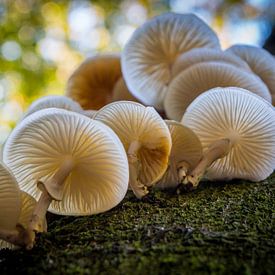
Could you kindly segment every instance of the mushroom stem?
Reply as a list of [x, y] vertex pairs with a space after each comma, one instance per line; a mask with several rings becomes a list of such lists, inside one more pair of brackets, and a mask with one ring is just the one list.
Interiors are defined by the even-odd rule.
[[53, 200], [62, 200], [63, 186], [65, 180], [70, 173], [73, 167], [73, 163], [72, 158], [67, 158], [62, 164], [56, 173], [48, 180], [45, 183], [40, 181], [38, 183], [38, 187], [42, 192], [40, 197], [37, 203], [29, 223], [27, 230], [29, 237], [29, 241], [26, 245], [28, 250], [33, 247], [35, 240], [35, 232], [43, 232], [43, 222], [47, 211], [50, 204]]
[[191, 173], [187, 177], [185, 181], [185, 183], [189, 183], [189, 182], [194, 186], [192, 187], [197, 187], [200, 181], [208, 167], [216, 160], [225, 157], [229, 152], [232, 147], [233, 144], [230, 139], [222, 139], [214, 142], [209, 146], [205, 153], [204, 153], [202, 158], [198, 164]]
[[190, 167], [190, 164], [186, 161], [180, 161], [177, 165], [178, 182], [179, 183], [183, 183], [187, 175], [187, 173]]
[[141, 146], [140, 142], [136, 141], [132, 141], [128, 149], [127, 156], [128, 154], [129, 174], [129, 183], [133, 192], [134, 192], [135, 196], [140, 199], [148, 193], [147, 187], [141, 182], [140, 182], [138, 173], [139, 167], [138, 150], [139, 150]]

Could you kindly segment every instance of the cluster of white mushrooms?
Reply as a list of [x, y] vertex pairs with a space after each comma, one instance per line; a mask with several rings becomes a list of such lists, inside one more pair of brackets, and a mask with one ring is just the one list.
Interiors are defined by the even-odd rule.
[[[52, 213], [66, 215], [91, 215], [109, 210], [122, 201], [129, 187], [138, 199], [144, 197], [154, 185], [162, 189], [189, 184], [196, 188], [202, 177], [215, 180], [238, 178], [254, 181], [265, 180], [275, 169], [275, 113], [271, 101], [275, 102], [275, 59], [264, 50], [252, 46], [236, 45], [222, 52], [216, 34], [195, 15], [167, 13], [152, 19], [136, 30], [124, 49], [121, 55], [101, 55], [88, 59], [73, 73], [68, 82], [65, 96], [47, 96], [34, 102], [6, 141], [0, 166], [0, 231], [1, 247], [21, 246], [30, 249], [35, 244], [35, 233], [47, 230], [45, 214], [48, 210]], [[164, 121], [158, 112], [170, 119]]]

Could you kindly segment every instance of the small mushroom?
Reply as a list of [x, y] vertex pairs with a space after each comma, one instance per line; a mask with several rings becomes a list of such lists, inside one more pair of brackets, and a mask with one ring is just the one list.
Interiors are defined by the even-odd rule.
[[[15, 244], [20, 244], [21, 246], [25, 245], [26, 240], [27, 236], [25, 232], [37, 203], [35, 199], [25, 192], [21, 191], [20, 190], [21, 198], [20, 215], [15, 228], [16, 229], [11, 232], [8, 233], [11, 234], [15, 234], [14, 237], [16, 236], [16, 240]], [[19, 247], [9, 242], [0, 240], [0, 249], [3, 248], [15, 249], [15, 248]], [[46, 232], [47, 230], [47, 223], [45, 218], [42, 224], [41, 232]]]
[[38, 200], [38, 204], [34, 212], [28, 229], [31, 236], [31, 241], [27, 247], [32, 248], [34, 242], [34, 233], [42, 227], [42, 221], [48, 208], [51, 213], [71, 215], [90, 215], [106, 211], [117, 205], [125, 196], [128, 186], [129, 175], [127, 157], [119, 139], [111, 129], [103, 124], [76, 113], [58, 109], [44, 109], [29, 116], [24, 120], [13, 130], [6, 143], [3, 156], [4, 162], [10, 167], [19, 183], [20, 188]]
[[174, 63], [179, 55], [194, 48], [199, 48], [203, 47], [220, 49], [219, 41], [216, 35], [209, 26], [196, 16], [192, 14], [185, 14], [167, 13], [156, 17], [148, 21], [136, 30], [126, 45], [122, 53], [122, 69], [125, 80], [130, 92], [144, 104], [153, 106], [159, 110], [163, 110], [163, 100], [167, 90], [167, 86], [170, 82], [172, 78], [171, 70]]
[[260, 181], [265, 179], [272, 173], [275, 167], [275, 114], [271, 104], [257, 95], [246, 90], [234, 87], [220, 88], [213, 89], [204, 93], [195, 99], [187, 109], [181, 122], [192, 129], [197, 135], [201, 141], [204, 150], [204, 154], [202, 159], [194, 169], [187, 177], [187, 181], [197, 186], [202, 176], [207, 172], [206, 177], [212, 180], [229, 180], [235, 178], [245, 179], [253, 181]]
[[59, 108], [67, 110], [81, 113], [83, 111], [80, 105], [76, 102], [71, 99], [71, 98], [64, 96], [50, 95], [52, 96], [45, 96], [40, 98], [32, 103], [24, 117], [26, 117], [35, 112], [43, 109], [50, 108]]
[[255, 75], [241, 70], [234, 66], [228, 64], [216, 62], [205, 62], [194, 65], [178, 74], [174, 80], [170, 83], [167, 95], [164, 104], [165, 110], [168, 117], [175, 120], [180, 121], [188, 105], [198, 96], [202, 93], [210, 89], [217, 87], [228, 87], [232, 86], [246, 89], [261, 96], [270, 102], [271, 102], [271, 96], [265, 84]]
[[162, 176], [166, 170], [168, 162], [171, 145], [171, 138], [168, 128], [165, 123], [158, 114], [153, 107], [145, 107], [138, 103], [127, 101], [119, 101], [107, 105], [98, 111], [93, 119], [95, 119], [100, 121], [111, 127], [121, 140], [127, 153], [128, 159], [130, 176], [129, 183], [130, 186], [137, 198], [141, 198], [148, 193], [147, 187], [154, 185]]
[[233, 54], [237, 56], [246, 62], [250, 67], [253, 72], [260, 77], [267, 86], [272, 96], [272, 102], [275, 106], [275, 84], [274, 86], [275, 80], [275, 60], [273, 56], [269, 52], [264, 49], [249, 45], [242, 45], [237, 44], [227, 49], [226, 52]]
[[175, 62], [172, 67], [172, 75], [175, 76], [181, 72], [182, 71], [190, 67], [199, 63], [206, 62], [220, 62], [230, 64], [244, 70], [248, 72], [251, 72], [250, 68], [246, 62], [245, 62], [240, 58], [231, 53], [222, 51], [218, 49], [204, 48], [195, 48], [179, 56]]
[[112, 102], [113, 90], [116, 83], [122, 76], [120, 61], [120, 57], [117, 55], [113, 55], [101, 55], [89, 58], [80, 65], [73, 73], [70, 77], [67, 84], [66, 95], [70, 97], [76, 101], [81, 105], [83, 109], [88, 110], [97, 110], [109, 103]]
[[169, 129], [171, 136], [172, 140], [172, 144], [171, 153], [170, 152], [168, 167], [165, 173], [161, 179], [155, 186], [161, 189], [170, 188], [174, 188], [184, 181], [185, 178], [188, 173], [193, 170], [201, 158], [202, 156], [202, 146], [200, 141], [196, 135], [192, 130], [178, 122], [170, 120], [165, 120], [166, 123]]

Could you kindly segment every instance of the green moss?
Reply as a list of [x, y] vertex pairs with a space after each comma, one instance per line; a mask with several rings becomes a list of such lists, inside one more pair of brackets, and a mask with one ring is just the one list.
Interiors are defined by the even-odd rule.
[[0, 266], [1, 274], [19, 272], [24, 273], [43, 274], [47, 273], [56, 274], [64, 273], [69, 274], [165, 274], [169, 273], [178, 274], [226, 274], [231, 273], [254, 274], [275, 274], [275, 175], [265, 181], [260, 183], [251, 183], [239, 181], [224, 183], [205, 183], [198, 190], [178, 195], [174, 192], [164, 192], [153, 190], [148, 197], [142, 201], [138, 201], [130, 192], [119, 206], [106, 213], [89, 217], [64, 217], [49, 215], [49, 232], [39, 236], [36, 247], [31, 251], [10, 251], [4, 250], [0, 252]]

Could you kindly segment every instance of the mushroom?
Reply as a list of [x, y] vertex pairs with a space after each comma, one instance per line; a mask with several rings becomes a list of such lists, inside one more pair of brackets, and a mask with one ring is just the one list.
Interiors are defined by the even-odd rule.
[[162, 176], [166, 170], [168, 162], [171, 145], [171, 138], [168, 128], [165, 123], [158, 114], [153, 107], [145, 107], [138, 103], [127, 101], [119, 101], [107, 105], [98, 111], [94, 117], [94, 119], [101, 121], [113, 129], [122, 142], [127, 153], [129, 166], [129, 171], [130, 175], [129, 184], [137, 198], [141, 198], [148, 193], [147, 187], [154, 185]]
[[168, 127], [171, 135], [172, 143], [171, 154], [170, 152], [168, 167], [164, 175], [156, 185], [159, 189], [172, 188], [177, 186], [183, 182], [187, 174], [194, 169], [196, 165], [202, 157], [202, 146], [200, 141], [193, 131], [187, 127], [178, 122], [170, 120], [165, 120]]
[[40, 98], [32, 103], [24, 117], [26, 117], [35, 112], [43, 109], [50, 108], [59, 108], [67, 110], [81, 113], [83, 111], [81, 107], [78, 103], [74, 101], [70, 98], [65, 96], [52, 95], [50, 96], [45, 96]]
[[112, 101], [120, 101], [124, 100], [129, 101], [139, 102], [129, 91], [126, 85], [125, 81], [122, 76], [116, 83], [113, 90], [113, 94]]
[[255, 46], [238, 44], [227, 49], [226, 52], [233, 54], [237, 56], [246, 62], [250, 67], [253, 72], [260, 77], [267, 86], [272, 96], [272, 102], [275, 106], [275, 84], [274, 86], [275, 80], [275, 60], [273, 56], [269, 52], [264, 49]]
[[186, 14], [166, 13], [148, 21], [135, 31], [122, 52], [122, 69], [125, 80], [130, 92], [144, 104], [153, 106], [159, 110], [163, 110], [163, 100], [167, 90], [167, 86], [170, 82], [172, 78], [171, 69], [178, 56], [183, 53], [195, 48], [199, 48], [203, 47], [220, 49], [219, 41], [215, 33], [203, 21], [193, 14]]
[[[16, 241], [15, 244], [25, 245], [25, 244], [28, 240], [26, 239], [27, 235], [26, 236], [25, 231], [28, 226], [29, 220], [31, 219], [32, 215], [37, 203], [35, 199], [31, 196], [25, 192], [21, 191], [20, 192], [21, 198], [20, 215], [15, 228], [16, 229], [11, 232], [8, 233], [11, 234], [15, 234], [14, 239], [16, 235], [17, 243]], [[7, 241], [1, 241], [0, 239], [0, 249], [2, 248], [6, 248], [13, 249], [19, 247]], [[47, 230], [47, 224], [46, 219], [44, 219], [42, 225], [41, 232], [46, 232]], [[19, 240], [20, 242], [19, 244], [18, 242]]]
[[234, 178], [238, 178], [253, 181], [261, 181], [268, 177], [273, 171], [275, 167], [275, 114], [271, 104], [257, 95], [246, 90], [234, 87], [227, 88], [218, 88], [205, 92], [195, 99], [187, 109], [181, 122], [192, 129], [197, 135], [201, 141], [204, 151], [203, 157], [195, 168], [187, 177], [187, 181], [197, 186], [201, 178], [207, 169], [206, 177], [212, 180], [229, 180]]
[[125, 196], [128, 186], [129, 173], [126, 153], [119, 139], [112, 130], [103, 124], [76, 113], [58, 109], [45, 109], [31, 115], [24, 120], [13, 130], [6, 143], [3, 155], [4, 162], [10, 167], [19, 183], [20, 188], [38, 200], [38, 204], [34, 212], [28, 229], [31, 236], [31, 242], [27, 245], [30, 249], [34, 243], [34, 233], [42, 227], [42, 221], [48, 208], [50, 212], [58, 214], [75, 215], [90, 215], [106, 211], [117, 205]]
[[206, 62], [220, 62], [230, 64], [244, 70], [248, 72], [252, 72], [251, 71], [247, 63], [245, 62], [240, 58], [231, 53], [222, 51], [218, 49], [204, 48], [195, 48], [179, 56], [175, 62], [172, 67], [172, 75], [175, 76], [182, 71], [190, 67], [199, 63]]
[[228, 64], [216, 62], [205, 62], [194, 65], [178, 74], [174, 80], [170, 83], [167, 95], [164, 104], [165, 110], [168, 117], [175, 120], [180, 121], [188, 105], [198, 96], [202, 93], [212, 88], [219, 87], [228, 87], [233, 86], [247, 89], [261, 96], [270, 102], [271, 102], [271, 96], [265, 84], [255, 75], [241, 70], [234, 66]]
[[83, 109], [88, 110], [88, 109], [97, 110], [109, 103], [112, 102], [112, 96], [114, 87], [116, 83], [122, 76], [120, 62], [120, 57], [117, 55], [113, 55], [101, 55], [89, 58], [82, 63], [73, 73], [70, 77], [67, 84], [66, 95], [70, 97], [76, 101], [81, 105]]

